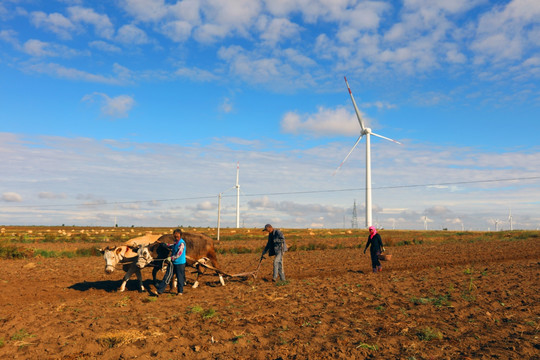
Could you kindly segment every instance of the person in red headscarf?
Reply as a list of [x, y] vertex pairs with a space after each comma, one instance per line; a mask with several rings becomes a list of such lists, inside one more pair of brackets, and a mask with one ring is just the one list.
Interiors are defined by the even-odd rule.
[[385, 250], [382, 241], [381, 237], [376, 230], [375, 226], [369, 226], [369, 236], [364, 251], [365, 255], [367, 248], [371, 246], [370, 251], [372, 266], [374, 273], [382, 271], [382, 266], [379, 259], [379, 255]]

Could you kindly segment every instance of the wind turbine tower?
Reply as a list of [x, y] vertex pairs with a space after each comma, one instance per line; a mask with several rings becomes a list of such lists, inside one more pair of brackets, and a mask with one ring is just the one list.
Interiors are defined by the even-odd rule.
[[510, 208], [509, 214], [508, 221], [509, 219], [510, 231], [514, 230], [513, 229], [513, 220], [511, 210]]
[[239, 175], [239, 162], [237, 162], [237, 169], [236, 180], [236, 184], [235, 186], [237, 191], [236, 208], [236, 227], [239, 228], [240, 226], [240, 209], [239, 211], [240, 203], [240, 194]]
[[499, 231], [498, 227], [499, 221], [500, 220], [496, 219], [494, 221], [495, 227], [495, 231]]
[[351, 226], [354, 230], [354, 228], [358, 228], [357, 210], [356, 204], [356, 200], [354, 200], [352, 215]]
[[401, 144], [400, 142], [372, 132], [370, 128], [365, 126], [355, 101], [347, 80], [345, 76], [345, 82], [355, 110], [356, 116], [360, 125], [360, 135], [351, 150], [336, 170], [334, 174], [339, 170], [354, 150], [364, 135], [366, 138], [366, 184], [365, 188], [366, 192], [365, 196], [366, 200], [365, 202], [366, 210], [365, 224], [367, 228], [372, 225], [372, 198], [371, 175], [371, 150], [370, 139], [371, 135], [399, 144]]

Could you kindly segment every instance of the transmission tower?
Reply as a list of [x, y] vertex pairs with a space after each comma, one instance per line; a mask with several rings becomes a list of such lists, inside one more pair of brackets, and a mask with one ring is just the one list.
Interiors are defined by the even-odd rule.
[[352, 213], [351, 227], [354, 229], [354, 228], [358, 228], [357, 210], [356, 205], [356, 200], [354, 200], [353, 208]]

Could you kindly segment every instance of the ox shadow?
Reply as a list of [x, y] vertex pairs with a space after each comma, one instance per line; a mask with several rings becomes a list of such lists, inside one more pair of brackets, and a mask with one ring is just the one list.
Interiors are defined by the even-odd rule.
[[[79, 291], [100, 290], [108, 292], [117, 292], [117, 291], [121, 285], [122, 280], [115, 281], [111, 280], [104, 281], [86, 281], [73, 284], [67, 288]], [[138, 282], [134, 280], [135, 281], [129, 281], [126, 285], [126, 291], [139, 291]], [[151, 280], [147, 282], [142, 282], [146, 289], [151, 284]]]

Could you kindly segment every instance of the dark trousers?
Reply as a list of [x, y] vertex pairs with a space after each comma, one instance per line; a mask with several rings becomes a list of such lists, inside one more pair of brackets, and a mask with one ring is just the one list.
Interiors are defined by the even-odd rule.
[[381, 253], [379, 252], [371, 252], [370, 254], [371, 256], [372, 268], [375, 269], [379, 268], [381, 265], [378, 255]]
[[171, 281], [175, 274], [177, 278], [177, 289], [178, 293], [183, 293], [183, 289], [185, 280], [185, 264], [171, 264], [167, 268], [167, 270], [162, 280], [157, 284], [156, 288], [159, 294], [163, 293], [166, 287]]

